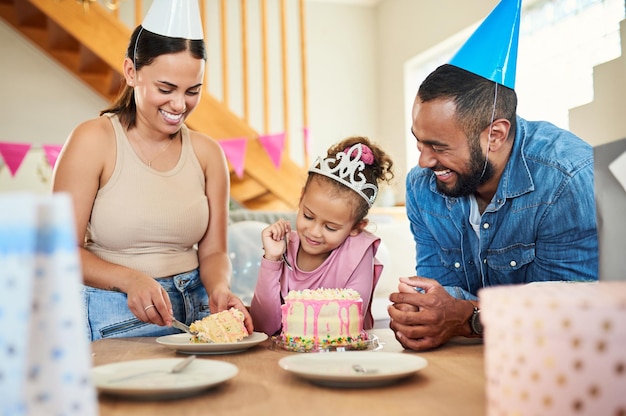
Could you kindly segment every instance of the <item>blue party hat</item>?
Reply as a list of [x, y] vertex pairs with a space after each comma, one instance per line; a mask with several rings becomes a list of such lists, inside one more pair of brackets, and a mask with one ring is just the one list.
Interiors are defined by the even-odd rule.
[[515, 82], [520, 20], [522, 0], [501, 0], [501, 1], [448, 63], [510, 88], [514, 90]]

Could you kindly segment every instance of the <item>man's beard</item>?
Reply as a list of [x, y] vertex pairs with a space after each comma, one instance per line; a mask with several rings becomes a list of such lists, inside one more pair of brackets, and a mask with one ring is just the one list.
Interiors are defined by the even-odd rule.
[[486, 156], [482, 154], [482, 150], [480, 147], [478, 138], [470, 140], [470, 160], [467, 164], [467, 173], [463, 174], [456, 172], [457, 178], [456, 182], [452, 187], [448, 187], [438, 180], [437, 185], [438, 190], [448, 196], [457, 198], [471, 195], [475, 193], [478, 187], [486, 182], [494, 176], [494, 168], [491, 162], [487, 160]]

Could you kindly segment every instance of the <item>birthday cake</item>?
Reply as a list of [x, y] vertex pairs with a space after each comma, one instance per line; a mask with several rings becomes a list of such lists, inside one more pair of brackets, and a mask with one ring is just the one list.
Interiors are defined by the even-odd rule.
[[359, 293], [352, 289], [337, 289], [321, 288], [314, 290], [290, 291], [284, 299], [285, 303], [281, 306], [282, 320], [282, 329], [279, 339], [285, 348], [294, 351], [304, 351], [325, 350], [329, 348], [346, 347], [353, 349], [363, 349], [367, 347], [368, 334], [363, 331], [363, 317], [362, 313], [363, 301]]
[[249, 334], [244, 324], [244, 314], [236, 308], [232, 308], [215, 314], [211, 314], [201, 320], [197, 320], [190, 325], [191, 330], [199, 333], [192, 337], [192, 342], [199, 343], [230, 343], [240, 341]]

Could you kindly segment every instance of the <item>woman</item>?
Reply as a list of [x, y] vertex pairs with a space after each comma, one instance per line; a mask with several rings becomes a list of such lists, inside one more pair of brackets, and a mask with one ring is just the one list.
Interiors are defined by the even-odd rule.
[[[132, 34], [123, 65], [125, 87], [117, 101], [97, 118], [84, 122], [73, 130], [57, 161], [53, 181], [53, 192], [67, 192], [72, 195], [85, 284], [84, 295], [91, 339], [110, 337], [157, 336], [179, 332], [171, 327], [172, 316], [188, 324], [198, 319], [233, 306], [245, 313], [247, 329], [252, 332], [252, 320], [241, 300], [231, 293], [229, 286], [231, 266], [227, 252], [227, 222], [229, 194], [229, 176], [226, 160], [218, 143], [205, 135], [187, 129], [184, 122], [199, 102], [206, 58], [204, 40], [157, 34], [145, 21]], [[159, 3], [169, 5], [169, 0], [154, 1], [153, 8]]]

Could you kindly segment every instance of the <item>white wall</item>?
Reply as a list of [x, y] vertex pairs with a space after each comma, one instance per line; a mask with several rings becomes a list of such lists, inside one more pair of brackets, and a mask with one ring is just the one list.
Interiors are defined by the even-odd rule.
[[626, 119], [624, 115], [626, 107], [624, 103], [626, 95], [626, 49], [626, 19], [620, 23], [620, 30], [622, 50], [622, 56], [614, 60], [602, 64], [594, 68], [594, 98], [593, 102], [574, 108], [570, 109], [570, 127], [572, 132], [586, 139], [595, 146], [626, 138]]
[[369, 7], [311, 1], [307, 3], [307, 48], [310, 122], [312, 129], [313, 145], [311, 151], [312, 155], [324, 154], [330, 145], [348, 136], [359, 135], [369, 136], [373, 140], [378, 141], [379, 124], [378, 69], [378, 31], [375, 7]]
[[81, 81], [50, 58], [0, 18], [0, 56], [4, 57], [0, 69], [0, 78], [3, 82], [0, 104], [0, 142], [33, 143], [33, 148], [28, 154], [16, 175], [12, 177], [8, 168], [0, 157], [0, 192], [12, 190], [32, 190], [38, 192], [48, 192], [50, 188], [49, 182], [51, 170], [40, 147], [43, 144], [62, 144], [74, 126], [83, 120], [97, 116], [99, 110], [105, 107], [106, 102]]

